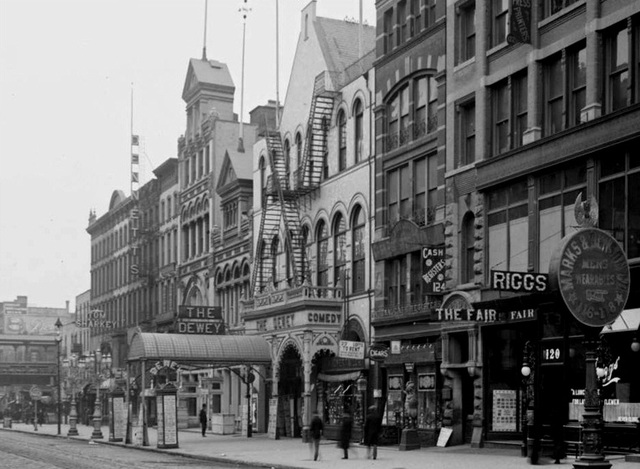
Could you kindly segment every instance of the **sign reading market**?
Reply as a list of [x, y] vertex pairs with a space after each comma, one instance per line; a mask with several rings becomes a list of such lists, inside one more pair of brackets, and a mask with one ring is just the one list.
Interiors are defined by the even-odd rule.
[[606, 232], [595, 228], [584, 228], [563, 238], [551, 257], [549, 272], [549, 282], [551, 287], [558, 291], [570, 312], [576, 319], [587, 326], [600, 327], [613, 322], [623, 310], [629, 294], [630, 286], [630, 276], [628, 263], [624, 252], [616, 240]]

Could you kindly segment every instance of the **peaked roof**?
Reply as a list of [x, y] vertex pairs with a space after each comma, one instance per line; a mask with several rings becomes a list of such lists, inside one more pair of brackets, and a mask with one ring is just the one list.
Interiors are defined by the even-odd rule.
[[[358, 33], [359, 35], [359, 24], [330, 18], [316, 17], [315, 25], [318, 39], [329, 71], [342, 71], [355, 62], [360, 59]], [[362, 25], [362, 57], [375, 48], [375, 27]]]
[[214, 60], [204, 60], [191, 58], [189, 62], [188, 70], [183, 89], [182, 96], [185, 101], [189, 93], [196, 85], [212, 85], [221, 89], [226, 89], [232, 93], [236, 90], [227, 65], [221, 62]]
[[218, 190], [230, 182], [226, 180], [229, 168], [232, 168], [237, 179], [251, 180], [253, 177], [253, 168], [252, 153], [250, 152], [241, 153], [235, 150], [229, 150], [227, 149], [219, 172], [219, 176], [216, 187]]

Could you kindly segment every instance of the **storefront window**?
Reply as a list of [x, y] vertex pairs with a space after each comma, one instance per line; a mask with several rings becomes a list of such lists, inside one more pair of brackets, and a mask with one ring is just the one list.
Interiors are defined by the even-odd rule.
[[388, 375], [387, 400], [383, 417], [383, 424], [391, 426], [402, 425], [403, 407], [403, 395], [404, 379], [402, 375]]
[[334, 382], [326, 383], [325, 392], [325, 410], [324, 421], [329, 425], [340, 425], [344, 414], [348, 413], [352, 416], [354, 428], [358, 428], [362, 426], [363, 411], [361, 394], [357, 391], [357, 387], [355, 381], [344, 381], [342, 382]]
[[418, 406], [417, 427], [420, 429], [436, 429], [436, 424], [437, 420], [436, 413], [437, 406], [436, 397], [436, 373], [418, 373]]

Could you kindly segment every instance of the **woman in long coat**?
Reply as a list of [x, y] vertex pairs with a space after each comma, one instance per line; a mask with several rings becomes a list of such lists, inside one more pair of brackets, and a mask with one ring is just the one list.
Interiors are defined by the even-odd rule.
[[353, 421], [349, 413], [344, 413], [342, 421], [341, 430], [340, 436], [339, 447], [343, 449], [344, 454], [342, 459], [348, 459], [348, 451], [350, 444], [351, 437], [352, 433]]
[[378, 415], [376, 406], [373, 405], [369, 407], [364, 426], [364, 443], [367, 447], [367, 457], [370, 458], [377, 459], [377, 448], [380, 430], [381, 430], [381, 420]]

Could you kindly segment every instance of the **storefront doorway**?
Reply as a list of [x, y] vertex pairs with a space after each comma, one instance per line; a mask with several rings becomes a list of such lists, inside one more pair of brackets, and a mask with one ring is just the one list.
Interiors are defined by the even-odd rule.
[[279, 436], [294, 437], [300, 437], [302, 425], [302, 393], [303, 387], [302, 372], [303, 366], [301, 357], [296, 347], [291, 344], [283, 353], [280, 363], [280, 373], [278, 385], [280, 416], [279, 414]]

